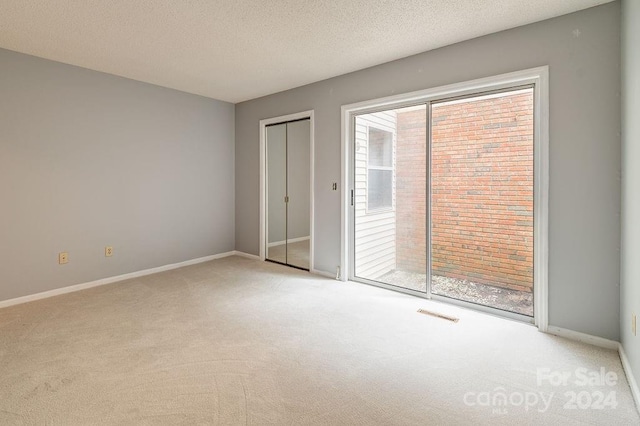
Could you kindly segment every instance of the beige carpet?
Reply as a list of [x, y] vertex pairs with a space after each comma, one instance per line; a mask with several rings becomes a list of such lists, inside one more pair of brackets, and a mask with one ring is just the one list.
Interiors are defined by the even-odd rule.
[[[533, 327], [360, 284], [339, 282], [275, 264], [234, 257], [0, 310], [0, 424], [200, 424], [355, 425], [472, 424], [511, 425], [636, 424], [640, 422], [616, 353], [540, 333]], [[572, 395], [568, 392], [582, 393], [581, 406], [585, 406], [586, 396], [597, 400], [599, 392], [614, 395], [618, 407], [565, 409]], [[578, 368], [618, 375], [614, 385], [577, 386]], [[458, 324], [415, 312], [423, 307], [458, 316]], [[533, 401], [532, 395], [549, 396], [550, 406], [517, 404], [521, 397]], [[554, 386], [548, 378], [569, 373], [568, 385]], [[500, 392], [507, 396], [507, 404], [498, 404]]]

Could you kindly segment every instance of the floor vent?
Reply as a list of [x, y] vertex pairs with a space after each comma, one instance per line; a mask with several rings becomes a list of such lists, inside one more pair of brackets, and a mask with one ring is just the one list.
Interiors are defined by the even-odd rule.
[[435, 312], [430, 311], [423, 309], [418, 309], [418, 313], [424, 314], [443, 319], [456, 323], [459, 321], [459, 318], [454, 317]]

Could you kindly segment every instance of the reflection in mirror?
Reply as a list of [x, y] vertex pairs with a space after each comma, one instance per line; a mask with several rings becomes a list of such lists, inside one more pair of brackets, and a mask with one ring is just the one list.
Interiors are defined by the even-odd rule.
[[277, 262], [286, 263], [286, 205], [285, 200], [287, 183], [286, 168], [286, 123], [266, 127], [267, 171], [266, 169], [267, 195], [267, 239], [266, 258]]
[[267, 218], [267, 236], [266, 259], [304, 269], [309, 269], [310, 243], [310, 119], [305, 119], [286, 123], [266, 126], [266, 136], [267, 166], [266, 170], [267, 204], [266, 212]]
[[287, 264], [309, 270], [310, 233], [310, 119], [287, 123], [287, 139], [288, 191], [289, 199], [287, 221]]

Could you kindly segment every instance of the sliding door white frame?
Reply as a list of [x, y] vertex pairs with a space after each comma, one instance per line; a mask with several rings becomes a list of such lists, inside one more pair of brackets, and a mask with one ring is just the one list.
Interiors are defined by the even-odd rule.
[[[535, 68], [403, 94], [346, 105], [341, 107], [342, 156], [341, 179], [342, 184], [341, 211], [341, 280], [346, 281], [353, 278], [352, 247], [353, 222], [351, 213], [352, 165], [353, 161], [351, 150], [354, 131], [354, 117], [363, 113], [396, 108], [424, 103], [428, 105], [433, 101], [528, 85], [533, 85], [534, 89], [534, 322], [540, 331], [547, 331], [548, 325], [548, 203], [549, 181], [549, 107], [548, 66]], [[422, 297], [430, 298], [430, 294], [416, 294]]]
[[310, 118], [310, 156], [309, 160], [310, 180], [310, 186], [309, 190], [310, 198], [310, 215], [309, 270], [314, 271], [314, 110], [310, 110], [292, 114], [260, 120], [259, 124], [260, 130], [260, 230], [260, 244], [259, 253], [260, 259], [264, 261], [266, 258], [266, 237], [267, 233], [266, 208], [267, 191], [266, 180], [266, 127], [269, 125]]

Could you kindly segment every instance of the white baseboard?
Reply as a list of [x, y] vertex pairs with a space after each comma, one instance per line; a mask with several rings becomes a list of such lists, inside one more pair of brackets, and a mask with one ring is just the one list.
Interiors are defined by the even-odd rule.
[[623, 347], [622, 344], [619, 344], [618, 349], [619, 354], [625, 375], [626, 375], [629, 386], [637, 408], [640, 412], [640, 389], [636, 381], [630, 364]]
[[579, 332], [554, 326], [548, 326], [546, 333], [577, 341], [608, 349], [612, 349], [617, 350], [619, 347], [619, 342]]
[[140, 277], [192, 265], [201, 263], [230, 256], [238, 253], [234, 251], [222, 253], [189, 260], [177, 263], [139, 271], [92, 281], [34, 294], [6, 300], [0, 302], [0, 308], [16, 305], [60, 295], [109, 284], [121, 281]]
[[[332, 273], [315, 269], [311, 269], [309, 272], [312, 274], [321, 276], [333, 279], [335, 279], [335, 275], [332, 274]], [[263, 260], [259, 256], [239, 251], [235, 251], [234, 254], [235, 255], [246, 258], [254, 260], [259, 260], [259, 261]]]
[[640, 412], [640, 390], [636, 381], [628, 359], [621, 343], [611, 340], [571, 330], [553, 326], [548, 326], [547, 333], [572, 340], [583, 342], [604, 348], [617, 350], [619, 355], [625, 376], [630, 387], [631, 392], [637, 408]]
[[286, 243], [294, 243], [303, 241], [310, 240], [310, 236], [304, 236], [306, 237], [301, 237], [290, 239], [275, 242], [269, 243], [268, 243], [267, 247], [272, 247], [276, 246], [283, 245]]
[[250, 259], [255, 260], [262, 260], [260, 257], [260, 256], [255, 255], [240, 251], [234, 251], [233, 254], [234, 255]]
[[329, 272], [319, 270], [315, 269], [312, 269], [310, 272], [313, 274], [321, 276], [326, 277], [333, 279], [336, 279], [336, 276], [333, 274]]

